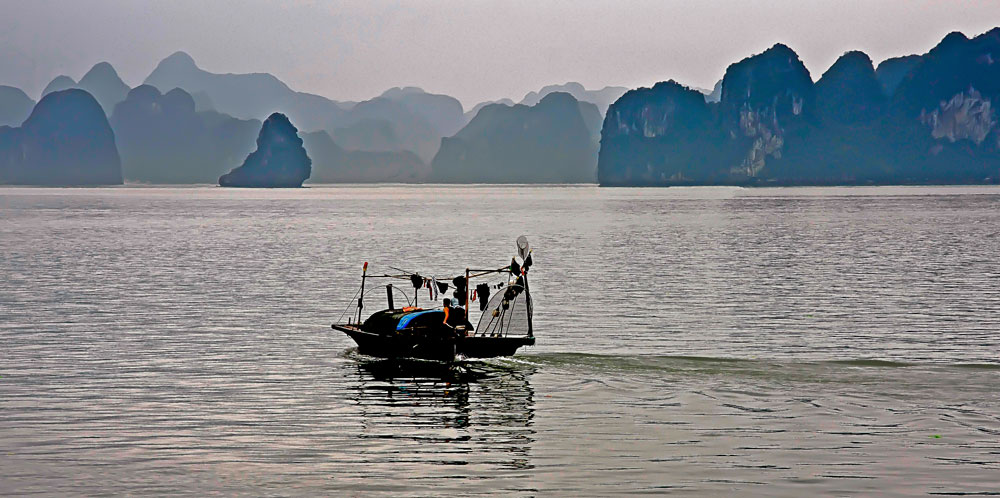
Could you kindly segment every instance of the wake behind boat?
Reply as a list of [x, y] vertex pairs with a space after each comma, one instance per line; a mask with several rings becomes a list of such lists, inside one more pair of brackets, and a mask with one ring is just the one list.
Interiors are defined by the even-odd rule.
[[[343, 332], [356, 341], [360, 354], [390, 358], [416, 358], [451, 362], [457, 358], [486, 358], [513, 355], [519, 347], [535, 345], [532, 321], [533, 307], [528, 281], [528, 271], [533, 262], [527, 239], [522, 235], [517, 241], [520, 263], [514, 257], [508, 266], [495, 269], [466, 269], [463, 275], [439, 279], [388, 267], [397, 273], [368, 274], [368, 262], [364, 263], [361, 287], [357, 295], [357, 311], [349, 322], [333, 324], [332, 328]], [[404, 280], [409, 282], [403, 289], [413, 289], [413, 299], [402, 289], [390, 283], [385, 286], [388, 308], [372, 313], [362, 321], [366, 295], [366, 283], [372, 279]], [[425, 293], [432, 304], [453, 289], [449, 297], [443, 297], [442, 306], [418, 307], [420, 295]], [[473, 327], [468, 314], [471, 304], [478, 304], [481, 314], [477, 325]], [[396, 296], [406, 302], [405, 306], [397, 307]]]

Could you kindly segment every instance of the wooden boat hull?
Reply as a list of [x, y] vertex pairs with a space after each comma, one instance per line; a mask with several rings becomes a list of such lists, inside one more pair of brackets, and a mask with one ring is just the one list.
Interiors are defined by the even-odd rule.
[[397, 335], [385, 335], [362, 330], [354, 325], [340, 325], [334, 324], [331, 328], [344, 332], [356, 342], [360, 353], [371, 356], [389, 358], [416, 358], [443, 361], [452, 361], [459, 355], [469, 358], [487, 358], [513, 355], [519, 347], [534, 345], [535, 341], [534, 337], [483, 337], [479, 336], [448, 338], [432, 338], [424, 337], [419, 339]]

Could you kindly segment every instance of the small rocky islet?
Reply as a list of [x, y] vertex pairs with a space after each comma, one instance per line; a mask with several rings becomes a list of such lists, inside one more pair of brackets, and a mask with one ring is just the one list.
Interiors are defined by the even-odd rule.
[[304, 181], [310, 177], [312, 162], [303, 146], [303, 141], [298, 135], [298, 130], [283, 113], [273, 113], [263, 123], [256, 142], [258, 148], [248, 156], [242, 165], [219, 177], [219, 185], [225, 187], [265, 187], [269, 188], [292, 187], [301, 187]]

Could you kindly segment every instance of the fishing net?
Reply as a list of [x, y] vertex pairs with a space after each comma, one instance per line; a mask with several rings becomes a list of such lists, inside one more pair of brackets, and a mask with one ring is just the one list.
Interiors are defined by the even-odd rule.
[[523, 287], [517, 283], [499, 290], [489, 301], [476, 328], [475, 335], [492, 337], [523, 336], [528, 335], [529, 327], [530, 302], [527, 294], [523, 291]]

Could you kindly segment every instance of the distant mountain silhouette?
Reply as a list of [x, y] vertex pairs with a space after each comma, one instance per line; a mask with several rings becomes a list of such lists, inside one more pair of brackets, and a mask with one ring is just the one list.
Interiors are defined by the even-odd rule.
[[722, 87], [723, 80], [721, 78], [714, 86], [711, 92], [706, 94], [706, 101], [710, 103], [717, 103], [721, 101]]
[[200, 69], [189, 55], [183, 52], [177, 52], [162, 60], [144, 82], [163, 91], [168, 91], [174, 88], [181, 88], [192, 94], [204, 93], [217, 111], [242, 119], [260, 119], [274, 112], [284, 113], [306, 130], [331, 129], [342, 123], [346, 112], [332, 100], [316, 95], [294, 91], [274, 76], [266, 73], [238, 74], [215, 74]]
[[413, 153], [409, 151], [381, 152], [349, 151], [342, 148], [324, 131], [306, 133], [302, 136], [305, 148], [313, 162], [310, 183], [360, 183], [383, 182], [411, 182], [422, 181], [428, 176], [430, 168]]
[[182, 89], [174, 89], [164, 94], [151, 85], [142, 85], [130, 91], [126, 99], [115, 107], [111, 120], [121, 155], [125, 178], [130, 181], [157, 183], [215, 183], [221, 175], [239, 164], [253, 148], [254, 140], [262, 123], [254, 120], [240, 120], [213, 111], [198, 113], [193, 98]]
[[187, 53], [177, 52], [162, 60], [145, 81], [163, 91], [181, 87], [194, 96], [199, 110], [211, 109], [240, 118], [258, 119], [273, 112], [281, 112], [305, 131], [325, 130], [337, 137], [337, 143], [348, 150], [375, 151], [413, 151], [426, 162], [432, 160], [440, 145], [441, 138], [456, 133], [465, 123], [462, 106], [459, 101], [449, 96], [428, 93], [416, 87], [391, 88], [375, 99], [359, 102], [336, 102], [321, 96], [293, 91], [276, 77], [266, 73], [240, 74], [216, 74], [200, 69]]
[[204, 92], [195, 92], [190, 94], [195, 102], [196, 110], [200, 112], [203, 111], [216, 111], [214, 104], [208, 94]]
[[300, 187], [310, 176], [312, 162], [303, 146], [303, 140], [299, 137], [297, 128], [282, 113], [273, 113], [263, 123], [256, 142], [258, 148], [248, 155], [242, 165], [219, 177], [219, 185], [225, 187]]
[[423, 161], [428, 162], [432, 159], [440, 146], [442, 136], [440, 131], [419, 113], [402, 101], [385, 97], [376, 98], [358, 103], [351, 108], [346, 119], [347, 125], [334, 129], [339, 143], [349, 150], [382, 151], [408, 150], [417, 154]]
[[536, 183], [593, 182], [595, 177], [596, 144], [592, 140], [579, 102], [568, 93], [557, 92], [547, 95], [535, 106], [517, 105], [510, 107], [499, 104], [483, 107], [472, 121], [454, 136], [443, 140], [441, 148], [432, 164], [431, 181], [449, 183]]
[[625, 93], [628, 89], [624, 87], [616, 87], [608, 86], [598, 90], [587, 90], [580, 83], [574, 82], [569, 82], [562, 85], [552, 85], [546, 86], [537, 92], [530, 92], [522, 99], [521, 104], [531, 106], [536, 105], [543, 98], [547, 95], [554, 92], [561, 92], [568, 93], [579, 101], [588, 102], [595, 104], [603, 117], [609, 106]]
[[363, 118], [348, 126], [341, 127], [328, 131], [332, 135], [337, 136], [337, 143], [348, 150], [367, 151], [384, 151], [407, 150], [406, 146], [398, 136], [392, 123], [385, 119]]
[[77, 89], [51, 92], [42, 98], [20, 128], [0, 127], [0, 183], [43, 185], [101, 185], [122, 183], [121, 164], [113, 133], [104, 114], [96, 100], [87, 92]]
[[596, 151], [599, 140], [604, 117], [601, 113], [596, 105], [589, 102], [580, 101], [578, 104], [582, 118], [589, 132]]
[[600, 183], [607, 185], [936, 183], [996, 183], [1000, 177], [1000, 129], [993, 104], [1000, 101], [1000, 27], [971, 39], [960, 33], [951, 33], [927, 54], [887, 60], [875, 71], [868, 56], [858, 51], [845, 54], [814, 84], [794, 51], [781, 44], [729, 67], [723, 81], [721, 103], [708, 103], [693, 91], [671, 82], [629, 92], [609, 109], [602, 131], [599, 170]]
[[35, 104], [35, 102], [23, 91], [14, 87], [0, 85], [0, 126], [9, 126], [16, 127], [21, 125], [30, 114]]
[[114, 106], [125, 99], [130, 89], [120, 78], [114, 68], [108, 62], [101, 62], [92, 67], [80, 80], [75, 87], [85, 90], [92, 95], [101, 105], [108, 117], [114, 112]]
[[71, 78], [65, 75], [61, 75], [54, 78], [43, 90], [41, 96], [42, 98], [53, 92], [66, 90], [76, 87], [76, 82]]
[[420, 116], [437, 130], [437, 134], [442, 137], [454, 135], [464, 125], [463, 110], [461, 103], [455, 98], [445, 95], [427, 93], [422, 89], [414, 87], [397, 87], [385, 91], [381, 96], [398, 102], [414, 113]]
[[501, 104], [507, 106], [512, 106], [516, 104], [510, 99], [506, 98], [493, 101], [487, 101], [477, 104], [471, 109], [464, 114], [464, 121], [466, 124], [472, 120], [478, 113], [482, 108], [488, 105], [497, 104]]

